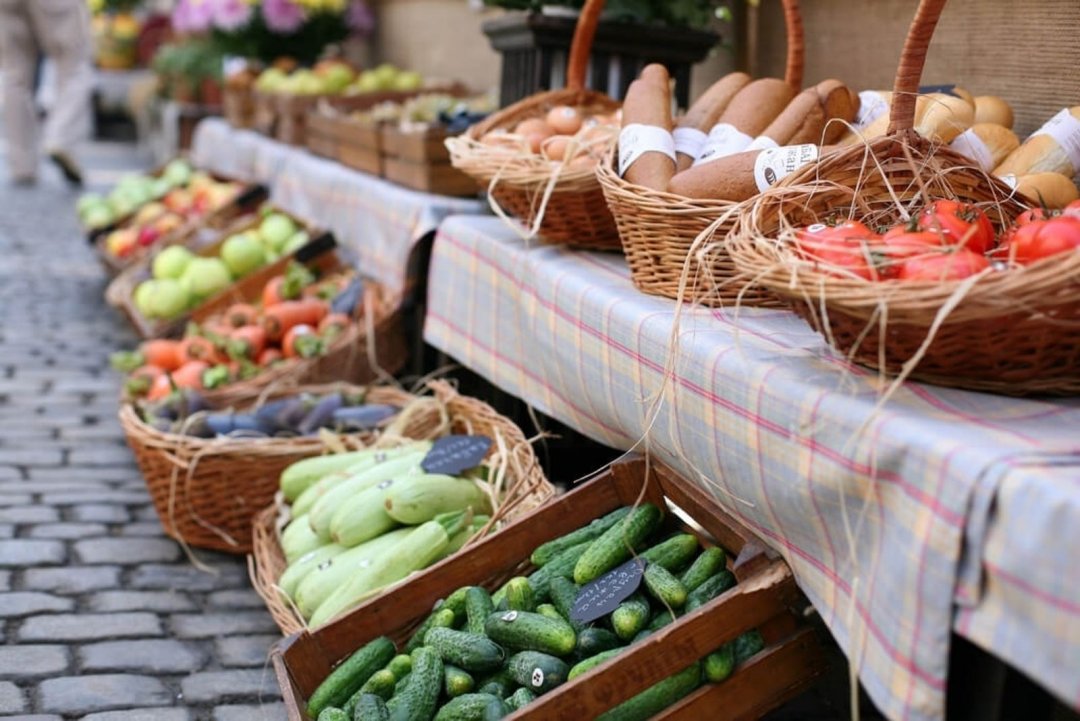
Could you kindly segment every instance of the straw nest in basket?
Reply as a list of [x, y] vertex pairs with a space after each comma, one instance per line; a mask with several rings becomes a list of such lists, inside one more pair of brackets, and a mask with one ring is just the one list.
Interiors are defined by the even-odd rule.
[[872, 229], [906, 222], [933, 199], [955, 199], [983, 209], [999, 234], [1024, 207], [1004, 183], [971, 166], [968, 159], [906, 131], [835, 152], [790, 175], [742, 212], [728, 246], [740, 269], [754, 282], [791, 301], [793, 308], [834, 346], [853, 360], [884, 372], [943, 385], [1015, 394], [1036, 393], [1074, 393], [1080, 390], [1080, 254], [1074, 253], [1017, 267], [1001, 261], [966, 279], [940, 281], [868, 280], [806, 258], [796, 250], [796, 228], [839, 219], [859, 219]]

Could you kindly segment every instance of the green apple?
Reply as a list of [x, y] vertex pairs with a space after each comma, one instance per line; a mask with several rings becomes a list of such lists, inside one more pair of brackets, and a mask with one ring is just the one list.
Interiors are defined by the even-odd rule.
[[77, 201], [76, 206], [77, 213], [82, 216], [89, 208], [105, 204], [105, 200], [102, 196], [96, 193], [87, 193], [80, 196]]
[[345, 89], [354, 79], [354, 73], [347, 65], [341, 64], [333, 64], [325, 69], [321, 75], [323, 88], [326, 93], [339, 93]]
[[305, 231], [301, 230], [292, 235], [284, 244], [280, 250], [281, 255], [289, 255], [294, 253], [310, 241], [310, 235]]
[[218, 258], [212, 258], [196, 257], [191, 260], [179, 280], [190, 297], [191, 302], [199, 302], [208, 298], [227, 288], [232, 282], [232, 278], [227, 267], [223, 261]]
[[190, 300], [190, 296], [183, 283], [174, 279], [161, 279], [150, 282], [154, 284], [147, 293], [146, 304], [147, 315], [152, 318], [171, 319], [183, 313], [188, 307]]
[[89, 207], [81, 216], [82, 221], [88, 228], [100, 228], [108, 225], [112, 223], [115, 217], [113, 210], [104, 203]]
[[241, 277], [261, 267], [266, 261], [265, 251], [261, 243], [249, 234], [244, 233], [234, 235], [225, 240], [220, 255], [233, 277]]
[[423, 79], [420, 73], [415, 71], [403, 71], [397, 75], [394, 81], [394, 89], [398, 91], [404, 91], [408, 92], [418, 90], [423, 86]]
[[375, 68], [373, 72], [379, 82], [381, 89], [389, 89], [394, 87], [395, 80], [399, 72], [396, 67], [387, 63], [385, 63]]
[[172, 188], [172, 187], [168, 180], [164, 178], [156, 178], [151, 182], [150, 189], [151, 193], [154, 199], [160, 199], [166, 195]]
[[357, 79], [353, 86], [357, 92], [362, 93], [378, 92], [381, 88], [380, 80], [374, 71], [364, 71]]
[[179, 279], [195, 255], [185, 247], [173, 245], [166, 248], [156, 255], [152, 263], [152, 274], [155, 279]]
[[148, 280], [140, 283], [136, 288], [133, 294], [133, 301], [137, 310], [144, 316], [150, 317], [150, 299], [154, 292], [157, 280]]
[[110, 198], [110, 207], [115, 218], [120, 218], [129, 215], [134, 212], [138, 205], [133, 199], [126, 195], [118, 195]]
[[255, 83], [255, 88], [261, 91], [268, 92], [275, 92], [279, 90], [282, 84], [288, 77], [283, 71], [277, 68], [269, 68], [260, 74]]
[[259, 227], [258, 231], [264, 242], [276, 252], [280, 253], [285, 244], [298, 230], [293, 222], [288, 216], [278, 213], [273, 213], [264, 218]]
[[174, 159], [168, 163], [162, 173], [162, 177], [175, 187], [181, 187], [186, 185], [190, 181], [193, 170], [189, 163], [182, 159]]

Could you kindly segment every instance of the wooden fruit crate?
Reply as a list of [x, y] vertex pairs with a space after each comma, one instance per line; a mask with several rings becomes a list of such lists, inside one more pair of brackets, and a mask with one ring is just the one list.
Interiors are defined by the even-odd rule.
[[381, 132], [384, 178], [415, 190], [437, 194], [455, 196], [471, 196], [477, 194], [479, 189], [475, 180], [450, 164], [450, 156], [444, 142], [448, 136], [444, 128], [436, 127], [412, 131], [388, 123]]
[[[300, 632], [280, 642], [271, 653], [290, 721], [306, 721], [306, 700], [337, 664], [377, 636], [387, 635], [400, 645], [429, 613], [437, 601], [463, 585], [481, 585], [493, 590], [508, 577], [530, 572], [529, 554], [540, 544], [567, 533], [619, 507], [636, 503], [644, 489], [644, 499], [667, 511], [667, 527], [696, 533], [705, 544], [716, 543], [736, 555], [730, 566], [739, 584], [706, 605], [685, 615], [596, 668], [546, 694], [508, 718], [518, 720], [593, 718], [693, 663], [754, 627], [761, 631], [767, 646], [720, 684], [706, 684], [655, 718], [688, 720], [710, 718], [741, 719], [758, 718], [804, 691], [824, 670], [824, 659], [814, 633], [801, 622], [799, 611], [804, 602], [784, 561], [770, 558], [763, 544], [723, 511], [703, 491], [668, 469], [640, 460], [618, 462], [597, 477], [503, 530], [500, 534], [437, 564], [413, 582], [388, 592], [371, 604], [313, 632]], [[690, 528], [679, 520], [666, 502], [678, 507], [700, 527]]]
[[223, 112], [227, 122], [233, 127], [239, 129], [247, 129], [253, 127], [255, 123], [255, 103], [254, 90], [250, 87], [230, 87], [226, 85], [223, 91]]

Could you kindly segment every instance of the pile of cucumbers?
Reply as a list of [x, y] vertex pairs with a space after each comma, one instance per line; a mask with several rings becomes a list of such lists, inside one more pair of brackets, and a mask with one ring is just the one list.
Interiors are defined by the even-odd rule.
[[[703, 605], [736, 584], [721, 548], [702, 549], [693, 534], [677, 533], [661, 540], [661, 511], [647, 504], [633, 508], [622, 508], [535, 549], [530, 558], [537, 570], [527, 577], [514, 577], [493, 595], [477, 585], [460, 588], [438, 603], [399, 653], [390, 640], [382, 636], [363, 647], [334, 670], [310, 697], [306, 712], [318, 721], [485, 721], [503, 717], [614, 656], [669, 623], [674, 617]], [[630, 721], [648, 719], [695, 690], [702, 682], [717, 683], [728, 677], [737, 665], [764, 648], [762, 636], [753, 630], [600, 716], [605, 721]], [[581, 587], [631, 558], [627, 543], [648, 562], [640, 589], [609, 614], [588, 625], [571, 620], [570, 610]]]
[[482, 466], [459, 477], [424, 473], [421, 463], [433, 445], [427, 441], [418, 441], [390, 449], [372, 449], [305, 459], [286, 468], [280, 479], [282, 494], [291, 504], [292, 521], [281, 532], [281, 545], [288, 565], [277, 584], [286, 602], [296, 608], [312, 627], [323, 624], [378, 593], [382, 589], [454, 553], [489, 522], [492, 505], [489, 493], [481, 479], [486, 471]]

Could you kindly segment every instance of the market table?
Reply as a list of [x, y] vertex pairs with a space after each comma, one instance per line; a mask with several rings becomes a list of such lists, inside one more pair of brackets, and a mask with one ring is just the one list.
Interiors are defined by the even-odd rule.
[[431, 262], [425, 340], [508, 392], [603, 444], [649, 450], [691, 478], [781, 553], [861, 677], [873, 701], [892, 719], [937, 719], [943, 716], [950, 633], [954, 630], [1043, 683], [1070, 706], [1080, 706], [1080, 587], [1074, 576], [1080, 540], [1080, 403], [1019, 400], [915, 384], [905, 385], [887, 404], [878, 404], [878, 376], [833, 354], [806, 324], [785, 310], [694, 309], [636, 292], [623, 257], [529, 244], [497, 218], [453, 217], [439, 227]]
[[237, 130], [221, 119], [208, 119], [201, 123], [196, 132], [191, 157], [196, 166], [243, 180], [264, 183], [270, 187], [272, 200], [291, 212], [314, 221], [333, 232], [341, 245], [354, 254], [363, 270], [395, 291], [403, 291], [409, 283], [410, 254], [420, 241], [435, 230], [441, 220], [451, 214], [478, 214], [487, 212], [487, 205], [476, 199], [462, 199], [414, 191], [312, 154], [303, 148], [286, 145], [251, 131]]

